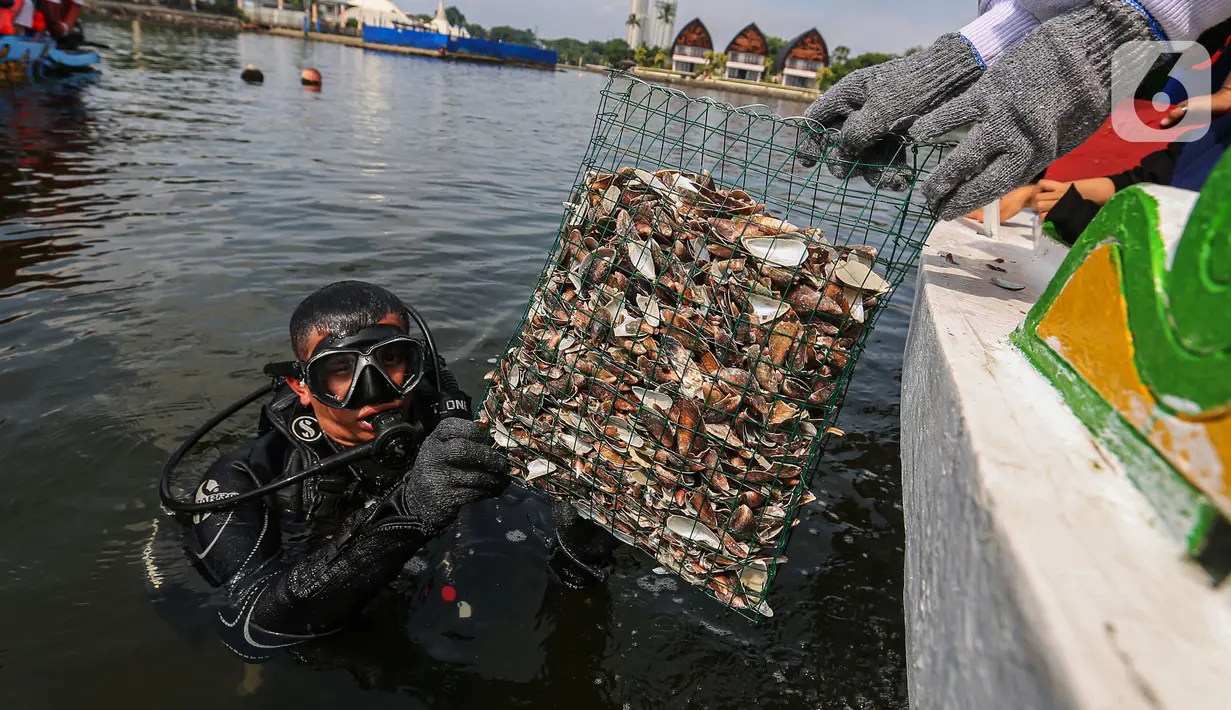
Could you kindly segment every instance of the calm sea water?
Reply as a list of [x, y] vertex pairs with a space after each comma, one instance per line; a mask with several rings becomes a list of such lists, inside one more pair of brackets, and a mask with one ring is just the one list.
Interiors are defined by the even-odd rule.
[[[225, 650], [214, 634], [210, 597], [160, 522], [154, 481], [170, 449], [207, 416], [261, 384], [260, 365], [288, 354], [286, 319], [302, 296], [333, 279], [359, 278], [390, 286], [424, 314], [463, 385], [478, 398], [484, 373], [515, 327], [548, 250], [591, 129], [604, 77], [456, 64], [280, 38], [142, 27], [139, 52], [129, 25], [93, 24], [90, 38], [112, 45], [99, 78], [0, 94], [0, 649], [0, 707], [23, 708], [409, 707], [658, 708], [901, 708], [905, 703], [898, 396], [912, 276], [882, 319], [858, 370], [839, 424], [849, 435], [835, 442], [814, 487], [819, 498], [796, 529], [771, 599], [777, 616], [754, 627], [696, 590], [652, 573], [655, 562], [625, 552], [607, 585], [577, 593], [547, 582], [541, 505], [516, 495], [478, 507], [413, 561], [398, 594], [381, 600], [352, 631], [318, 647], [248, 668]], [[217, 446], [235, 446], [256, 421], [254, 410], [227, 429]], [[306, 93], [296, 78], [305, 65], [323, 70], [324, 92]], [[467, 621], [435, 591], [448, 581], [473, 612]], [[264, 86], [246, 86], [237, 75], [247, 62], [265, 69]], [[805, 107], [781, 103], [772, 110], [790, 116]]]

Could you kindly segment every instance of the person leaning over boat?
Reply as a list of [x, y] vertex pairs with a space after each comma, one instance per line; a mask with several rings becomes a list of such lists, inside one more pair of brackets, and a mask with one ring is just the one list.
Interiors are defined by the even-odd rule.
[[[916, 140], [931, 141], [964, 126], [972, 127], [957, 147], [940, 162], [921, 190], [942, 219], [952, 219], [993, 201], [1028, 182], [1055, 160], [1082, 144], [1111, 115], [1111, 58], [1118, 48], [1132, 41], [1194, 41], [1204, 31], [1231, 17], [1231, 0], [982, 0], [980, 17], [958, 32], [942, 35], [927, 50], [851, 73], [820, 97], [804, 115], [827, 128], [841, 128], [841, 136], [828, 150], [830, 170], [839, 177], [862, 175], [871, 184], [898, 190], [907, 188], [904, 172], [866, 167], [885, 164], [896, 149], [887, 136], [905, 131]], [[813, 165], [827, 150], [817, 136], [800, 147], [806, 164]]]
[[[1204, 161], [1216, 161], [1223, 151], [1207, 139], [1188, 149], [1189, 140], [1174, 142], [1166, 148], [1144, 156], [1135, 167], [1120, 174], [1066, 181], [1049, 179], [1046, 174], [1065, 160], [1059, 161], [1025, 185], [1009, 192], [999, 200], [1000, 224], [1007, 224], [1024, 209], [1029, 208], [1045, 219], [1051, 216], [1057, 236], [1072, 244], [1103, 205], [1119, 190], [1130, 185], [1145, 182], [1199, 189], [1214, 166]], [[1226, 122], [1217, 120], [1231, 113], [1231, 17], [1203, 34], [1197, 41], [1214, 57], [1208, 69], [1212, 86], [1222, 86], [1211, 95], [1188, 98], [1186, 83], [1173, 74], [1179, 65], [1160, 64], [1138, 87], [1137, 101], [1154, 100], [1159, 93], [1158, 84], [1165, 74], [1166, 80], [1161, 92], [1177, 107], [1160, 116], [1159, 128], [1168, 129], [1179, 123], [1193, 106], [1216, 121], [1210, 130], [1220, 135]], [[964, 216], [968, 219], [983, 223], [983, 210], [979, 209]], [[1205, 61], [1184, 69], [1196, 73]], [[1194, 159], [1198, 156], [1201, 166], [1194, 169]], [[1179, 173], [1172, 175], [1178, 159]], [[1090, 141], [1099, 140], [1097, 133]]]
[[[346, 280], [323, 287], [303, 300], [290, 318], [290, 331], [295, 360], [266, 366], [284, 382], [262, 410], [259, 439], [217, 460], [199, 480], [193, 503], [220, 503], [332, 459], [335, 469], [281, 490], [224, 508], [195, 513], [186, 527], [189, 557], [208, 582], [224, 592], [219, 629], [224, 643], [245, 660], [262, 661], [278, 651], [339, 631], [397, 577], [409, 560], [430, 540], [440, 535], [466, 505], [500, 495], [510, 481], [501, 458], [488, 446], [488, 434], [470, 417], [470, 401], [441, 357], [434, 363], [427, 329], [394, 294], [373, 284]], [[609, 548], [594, 542], [602, 531], [561, 511], [557, 517], [557, 546], [571, 548], [552, 568], [578, 566], [560, 577], [579, 584], [602, 577], [601, 563], [579, 561]], [[422, 431], [418, 448], [406, 443], [396, 459], [410, 464], [388, 469], [366, 453], [363, 459], [338, 459], [376, 440], [385, 427]], [[412, 318], [425, 331], [422, 339], [409, 336]]]
[[1046, 180], [1040, 181], [1030, 203], [1043, 222], [1050, 223], [1059, 238], [1067, 244], [1074, 243], [1114, 194], [1132, 185], [1146, 183], [1164, 185], [1199, 192], [1215, 167], [1231, 146], [1231, 54], [1225, 50], [1211, 69], [1221, 88], [1212, 95], [1195, 97], [1184, 102], [1163, 120], [1163, 127], [1176, 124], [1190, 104], [1203, 104], [1213, 120], [1202, 137], [1194, 141], [1176, 141], [1161, 150], [1145, 155], [1136, 167], [1118, 174], [1068, 182]]
[[85, 39], [79, 19], [82, 8], [82, 0], [40, 0], [40, 10], [43, 15], [47, 30], [57, 42], [57, 46], [63, 49], [77, 49]]

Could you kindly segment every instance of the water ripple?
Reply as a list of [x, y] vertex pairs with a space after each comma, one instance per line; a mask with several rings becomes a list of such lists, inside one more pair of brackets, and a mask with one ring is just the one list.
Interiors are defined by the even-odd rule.
[[[156, 538], [155, 476], [170, 448], [210, 414], [260, 384], [260, 364], [287, 356], [287, 315], [306, 293], [336, 278], [361, 278], [391, 287], [424, 313], [465, 388], [478, 397], [484, 371], [511, 335], [543, 263], [590, 133], [603, 77], [457, 64], [280, 38], [142, 26], [139, 52], [130, 25], [93, 24], [91, 37], [107, 45], [102, 76], [0, 94], [0, 431], [0, 608], [7, 609], [1, 682], [17, 707], [72, 707], [123, 694], [134, 706], [153, 706], [191, 686], [195, 704], [235, 706], [239, 667], [214, 638], [208, 590], [171, 539]], [[403, 599], [380, 607], [362, 633], [263, 672], [260, 705], [358, 705], [381, 701], [372, 688], [422, 698], [427, 705], [561, 708], [704, 707], [905, 707], [905, 670], [900, 588], [903, 538], [898, 477], [897, 393], [910, 293], [904, 288], [866, 353], [840, 425], [852, 434], [836, 444], [815, 487], [819, 506], [802, 521], [771, 599], [779, 615], [756, 628], [722, 610], [696, 590], [652, 573], [656, 563], [624, 552], [609, 583], [575, 593], [548, 583], [543, 539], [550, 515], [530, 500], [501, 500], [499, 512], [469, 517], [455, 537], [434, 541], [408, 570]], [[468, 628], [430, 592], [448, 581], [474, 616]], [[305, 93], [296, 77], [304, 65], [324, 71], [324, 92]], [[229, 423], [217, 446], [234, 446], [250, 434], [252, 420]], [[242, 84], [238, 69], [249, 62], [264, 67], [264, 86]], [[346, 669], [353, 682], [310, 669]]]

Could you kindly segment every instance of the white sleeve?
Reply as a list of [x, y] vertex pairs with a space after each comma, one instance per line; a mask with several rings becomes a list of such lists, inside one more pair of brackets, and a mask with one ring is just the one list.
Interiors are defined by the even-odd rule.
[[1028, 33], [1040, 24], [1039, 19], [1014, 0], [987, 0], [980, 4], [981, 16], [960, 30], [960, 34], [970, 43], [980, 63], [985, 67], [992, 65], [995, 61]]
[[[1193, 41], [1204, 31], [1231, 17], [1231, 0], [1121, 0], [1139, 11], [1151, 21], [1152, 28], [1160, 38], [1175, 41]], [[1088, 4], [1088, 0], [1017, 0], [1023, 7], [1043, 22], [1084, 4]]]
[[1139, 0], [1124, 0], [1132, 5], [1139, 4], [1150, 14], [1160, 27], [1166, 39], [1173, 41], [1194, 41], [1205, 31], [1227, 19], [1231, 19], [1231, 0]]
[[1090, 0], [1016, 0], [1022, 7], [1036, 16], [1041, 22], [1045, 22], [1067, 12], [1082, 6], [1091, 4]]
[[[982, 65], [989, 66], [1027, 34], [1040, 24], [1078, 7], [1088, 4], [1089, 0], [984, 0], [980, 5], [981, 16], [959, 31], [971, 44]], [[1223, 21], [1231, 18], [1231, 0], [1121, 0], [1142, 12], [1160, 38], [1175, 41], [1191, 41], [1197, 39], [1200, 34]]]

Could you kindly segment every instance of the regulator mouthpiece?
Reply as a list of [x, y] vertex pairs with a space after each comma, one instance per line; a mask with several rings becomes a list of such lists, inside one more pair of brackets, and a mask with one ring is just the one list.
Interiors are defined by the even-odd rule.
[[394, 412], [383, 412], [369, 418], [376, 433], [371, 445], [372, 457], [380, 466], [391, 469], [404, 469], [409, 467], [413, 461], [423, 434], [422, 425], [408, 423]]

